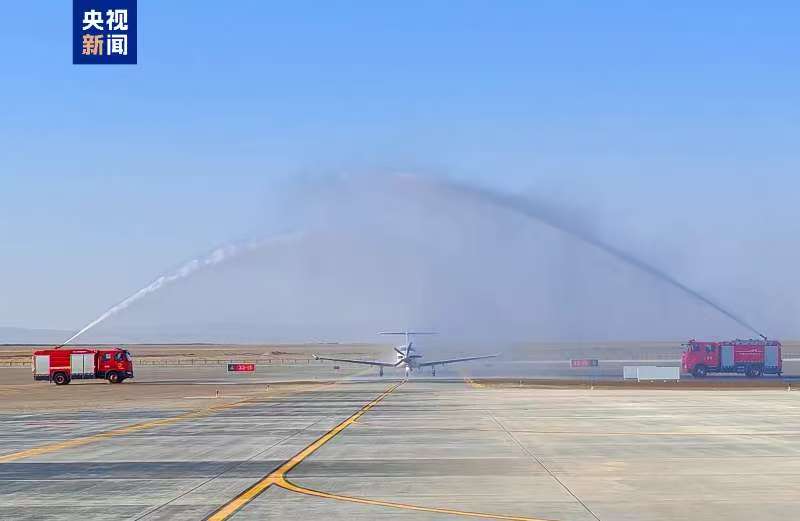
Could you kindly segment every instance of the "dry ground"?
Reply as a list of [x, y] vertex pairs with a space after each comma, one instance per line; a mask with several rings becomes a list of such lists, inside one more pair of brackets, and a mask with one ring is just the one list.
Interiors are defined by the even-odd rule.
[[[145, 362], [181, 359], [182, 360], [242, 360], [265, 361], [270, 360], [278, 362], [285, 360], [310, 359], [314, 353], [324, 353], [331, 356], [362, 357], [384, 355], [392, 349], [388, 346], [373, 344], [358, 344], [336, 343], [314, 344], [257, 344], [251, 345], [191, 344], [116, 344], [112, 345], [129, 349], [136, 359]], [[0, 345], [0, 366], [5, 362], [28, 363], [34, 350], [53, 348], [51, 345]], [[98, 347], [97, 344], [84, 346], [77, 344], [70, 347]]]
[[[32, 380], [29, 362], [32, 351], [47, 347], [19, 346], [0, 346], [0, 411], [23, 411], [99, 409], [111, 410], [156, 408], [161, 409], [191, 409], [217, 405], [267, 393], [293, 391], [329, 380], [360, 374], [364, 367], [343, 364], [338, 368], [312, 360], [313, 353], [358, 358], [386, 358], [388, 348], [384, 346], [342, 344], [303, 345], [178, 345], [143, 345], [127, 346], [135, 356], [135, 379], [112, 387], [104, 381], [76, 381], [62, 387]], [[255, 361], [261, 364], [253, 375], [228, 375], [224, 361]], [[18, 364], [9, 367], [3, 364]]]

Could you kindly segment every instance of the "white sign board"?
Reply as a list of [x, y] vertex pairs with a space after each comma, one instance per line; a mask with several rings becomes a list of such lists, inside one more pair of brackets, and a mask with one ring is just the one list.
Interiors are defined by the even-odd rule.
[[623, 379], [635, 379], [639, 381], [656, 380], [680, 380], [680, 367], [637, 366], [623, 366]]
[[624, 366], [623, 369], [623, 378], [626, 379], [637, 379], [637, 371], [638, 367], [636, 366]]

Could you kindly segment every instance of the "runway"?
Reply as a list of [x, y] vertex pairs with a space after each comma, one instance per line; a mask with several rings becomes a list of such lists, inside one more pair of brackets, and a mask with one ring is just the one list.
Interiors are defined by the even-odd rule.
[[89, 412], [39, 412], [4, 414], [0, 429], [0, 519], [125, 519], [132, 520], [393, 519], [636, 520], [699, 519], [752, 520], [786, 519], [800, 494], [800, 427], [796, 423], [800, 393], [779, 390], [691, 391], [498, 388], [469, 380], [440, 382], [411, 379], [320, 383], [278, 392], [257, 394], [210, 408], [179, 410], [140, 409]]

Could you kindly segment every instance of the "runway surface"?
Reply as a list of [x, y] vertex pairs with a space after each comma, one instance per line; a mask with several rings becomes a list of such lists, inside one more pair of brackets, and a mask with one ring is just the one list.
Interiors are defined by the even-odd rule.
[[350, 520], [412, 519], [619, 520], [779, 520], [793, 517], [800, 492], [800, 393], [780, 390], [690, 391], [497, 388], [470, 381], [411, 380], [407, 382], [381, 380], [315, 384], [291, 390], [265, 392], [210, 408], [177, 410], [132, 408], [127, 410], [9, 413], [0, 424], [0, 520], [76, 519], [181, 520], [345, 519]]

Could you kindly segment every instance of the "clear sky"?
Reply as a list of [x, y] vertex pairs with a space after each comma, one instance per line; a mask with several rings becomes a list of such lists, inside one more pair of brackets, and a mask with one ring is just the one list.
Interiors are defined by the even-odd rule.
[[[71, 1], [33, 1], [4, 3], [0, 17], [0, 237], [0, 326], [77, 328], [172, 265], [230, 239], [292, 226], [280, 210], [283, 191], [299, 177], [345, 172], [414, 171], [445, 174], [509, 190], [530, 192], [602, 214], [608, 233], [644, 248], [658, 243], [659, 251], [716, 249], [718, 256], [701, 252], [707, 267], [735, 257], [740, 270], [725, 274], [738, 277], [785, 269], [797, 256], [800, 149], [800, 6], [795, 2], [656, 2], [408, 1], [387, 2], [139, 1], [138, 66], [75, 66], [71, 64]], [[749, 261], [743, 250], [782, 252], [777, 265]], [[773, 279], [767, 297], [792, 300], [781, 291], [798, 288], [796, 275], [788, 287]], [[718, 291], [724, 281], [714, 280], [709, 289]], [[788, 332], [793, 318], [780, 319]]]

